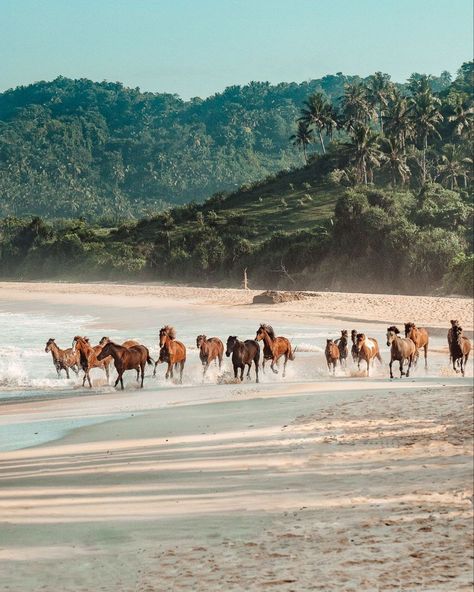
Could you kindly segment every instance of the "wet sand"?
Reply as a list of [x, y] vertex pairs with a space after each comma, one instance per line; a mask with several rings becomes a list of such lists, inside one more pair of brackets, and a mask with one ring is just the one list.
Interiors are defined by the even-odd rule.
[[[0, 452], [0, 591], [45, 591], [272, 590], [472, 590], [472, 436], [472, 362], [465, 378], [452, 374], [442, 362], [447, 354], [440, 345], [434, 356], [437, 374], [425, 374], [420, 367], [409, 380], [388, 380], [386, 366], [367, 378], [355, 375], [298, 380], [298, 374], [264, 383], [176, 386], [141, 391], [77, 391], [76, 395], [14, 402], [2, 406], [0, 428], [23, 425], [25, 431], [48, 429], [45, 422], [68, 425], [94, 418], [95, 423], [68, 429], [37, 446]], [[158, 309], [166, 307], [175, 290], [183, 307], [206, 308], [221, 316], [229, 311], [274, 322], [284, 318], [295, 323], [329, 325], [343, 316], [366, 319], [374, 329], [413, 318], [433, 327], [445, 327], [453, 312], [472, 331], [472, 300], [422, 300], [393, 296], [368, 299], [362, 296], [341, 295], [330, 310], [331, 296], [268, 307], [250, 307], [247, 292], [190, 289], [153, 287], [113, 287], [112, 294], [104, 296], [104, 287], [89, 285], [79, 295], [100, 309], [111, 296], [116, 306]], [[55, 306], [69, 289], [69, 306], [76, 306], [77, 287], [34, 284], [24, 289], [0, 285], [0, 298], [12, 296], [29, 305]], [[316, 354], [307, 354], [296, 359], [296, 369], [315, 362]], [[124, 327], [131, 321], [124, 315]]]

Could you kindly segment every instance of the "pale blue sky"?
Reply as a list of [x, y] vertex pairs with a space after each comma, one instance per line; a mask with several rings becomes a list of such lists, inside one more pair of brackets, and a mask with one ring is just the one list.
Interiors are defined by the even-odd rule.
[[337, 72], [366, 75], [378, 70], [390, 73], [395, 81], [404, 81], [412, 71], [438, 74], [443, 70], [455, 72], [462, 62], [471, 58], [473, 53], [472, 0], [0, 0], [0, 90], [39, 80], [48, 80], [60, 75], [122, 82], [127, 85], [149, 91], [176, 92], [185, 98], [210, 95], [232, 84], [244, 84], [252, 80], [285, 81], [301, 81]]

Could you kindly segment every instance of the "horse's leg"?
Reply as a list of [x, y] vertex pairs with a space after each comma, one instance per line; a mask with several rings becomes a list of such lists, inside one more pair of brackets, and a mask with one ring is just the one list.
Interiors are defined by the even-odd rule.
[[184, 366], [185, 362], [183, 360], [180, 364], [180, 384], [182, 384], [182, 380], [183, 376]]
[[89, 385], [90, 388], [92, 388], [92, 385], [89, 373], [89, 369], [87, 372], [87, 378]]
[[[209, 363], [205, 363], [204, 365], [203, 363], [203, 382], [206, 375], [209, 365]], [[217, 360], [216, 358], [216, 362], [217, 364]]]
[[219, 369], [220, 370], [221, 370], [223, 358], [224, 357], [220, 354], [218, 357], [219, 363], [218, 361]]
[[409, 356], [408, 361], [408, 368], [406, 374], [407, 379], [409, 376], [410, 371], [412, 363], [412, 358], [413, 357]]
[[256, 383], [259, 383], [259, 375], [258, 360], [254, 359], [255, 366], [256, 378]]
[[141, 368], [141, 388], [143, 388], [144, 379], [145, 371], [145, 362], [142, 362], [140, 366]]
[[424, 354], [425, 366], [425, 370], [429, 369], [428, 368], [427, 360], [428, 348], [428, 342], [424, 347]]
[[123, 377], [123, 370], [122, 373], [120, 377], [121, 389], [122, 390], [124, 390]]
[[462, 376], [464, 377], [465, 373], [464, 364], [464, 355], [462, 355], [460, 359], [460, 367]]
[[155, 363], [153, 375], [154, 378], [156, 375], [156, 369], [159, 362], [159, 358], [158, 358]]
[[272, 359], [271, 366], [270, 366], [273, 373], [278, 374], [278, 369], [275, 368], [275, 364], [277, 363], [277, 358], [274, 356]]
[[107, 385], [109, 385], [109, 377], [110, 373], [109, 369], [109, 365], [107, 362], [104, 367], [106, 375]]
[[250, 375], [251, 367], [251, 363], [253, 362], [251, 362], [246, 365], [248, 365], [247, 378], [249, 380], [251, 379]]
[[234, 378], [237, 379], [238, 377], [238, 367], [234, 364], [233, 363], [234, 374]]
[[370, 359], [368, 359], [366, 360], [367, 366], [367, 376], [371, 375], [370, 374], [369, 370], [370, 366]]
[[391, 359], [389, 364], [390, 374], [390, 378], [393, 379], [393, 370], [392, 372], [393, 359]]
[[172, 366], [171, 362], [168, 362], [167, 373], [166, 371], [165, 379], [168, 379], [173, 376], [172, 373]]
[[264, 356], [262, 362], [262, 370], [265, 374], [265, 364], [266, 360]]
[[70, 378], [69, 369], [66, 365], [65, 369], [67, 377], [68, 380]]
[[245, 366], [243, 363], [241, 366], [241, 373], [240, 378], [241, 382], [243, 382]]
[[86, 376], [86, 371], [84, 371], [84, 374], [82, 386], [84, 387], [85, 385], [86, 378], [87, 374]]
[[116, 388], [120, 380], [120, 374], [118, 374], [117, 377], [116, 382], [115, 380], [114, 387]]
[[285, 357], [283, 367], [283, 372], [282, 377], [284, 378], [286, 375], [286, 367], [288, 360], [288, 353], [285, 353]]
[[401, 377], [405, 374], [403, 370], [403, 364], [404, 360], [403, 357], [402, 357], [399, 362], [400, 368], [400, 377]]

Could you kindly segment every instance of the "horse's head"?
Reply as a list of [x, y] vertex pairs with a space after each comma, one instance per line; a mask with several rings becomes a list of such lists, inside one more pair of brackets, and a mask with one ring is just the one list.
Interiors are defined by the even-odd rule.
[[351, 339], [354, 345], [356, 344], [357, 335], [357, 331], [356, 330], [352, 330], [351, 333]]
[[176, 332], [174, 328], [174, 327], [167, 325], [160, 329], [159, 336], [159, 343], [161, 348], [164, 344], [167, 338], [174, 340], [176, 337]]
[[400, 332], [398, 328], [395, 326], [391, 326], [387, 328], [387, 335], [386, 333], [387, 339], [387, 346], [390, 346], [394, 340]]
[[85, 339], [86, 338], [84, 338], [80, 336], [75, 336], [72, 342], [72, 349], [73, 353], [77, 353], [75, 352], [85, 343], [87, 343]]
[[103, 347], [108, 343], [110, 342], [110, 338], [105, 336], [104, 337], [103, 336], [99, 342], [99, 344], [102, 348]]
[[453, 328], [457, 326], [459, 326], [459, 321], [454, 319], [449, 321], [451, 322], [450, 323]]
[[462, 339], [463, 331], [462, 327], [458, 324], [453, 327], [453, 333], [454, 341], [460, 343], [461, 343]]
[[341, 330], [341, 338], [342, 338], [347, 340], [348, 336], [348, 331], [346, 330]]
[[266, 325], [261, 323], [256, 333], [256, 340], [259, 341], [263, 340], [267, 331], [266, 330]]
[[196, 339], [196, 344], [198, 349], [200, 349], [203, 343], [205, 343], [206, 339], [207, 339], [206, 335], [198, 335]]
[[412, 322], [407, 322], [409, 323], [405, 323], [404, 328], [405, 326], [405, 338], [406, 336], [407, 338], [414, 328], [415, 330], [415, 324]]
[[366, 339], [366, 337], [364, 333], [357, 333], [355, 339], [356, 339], [355, 344], [358, 351], [360, 352], [364, 343]]
[[327, 339], [326, 342], [326, 348], [328, 349], [333, 345], [335, 345], [333, 339]]
[[229, 336], [227, 341], [226, 348], [226, 356], [229, 357], [233, 351], [235, 346], [236, 345], [238, 341], [237, 336]]
[[115, 346], [117, 345], [110, 341], [108, 341], [102, 348], [100, 352], [98, 353], [97, 358], [100, 361], [106, 358], [111, 355], [113, 350]]
[[47, 342], [46, 344], [45, 351], [47, 354], [50, 350], [51, 351], [52, 346], [55, 342], [55, 338], [50, 338]]

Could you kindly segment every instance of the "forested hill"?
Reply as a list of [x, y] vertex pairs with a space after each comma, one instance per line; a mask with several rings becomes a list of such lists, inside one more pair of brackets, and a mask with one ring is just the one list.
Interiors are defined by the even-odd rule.
[[[50, 218], [83, 216], [87, 219], [137, 217], [161, 210], [163, 206], [201, 200], [217, 191], [232, 189], [302, 163], [302, 156], [289, 142], [303, 102], [312, 92], [321, 91], [334, 102], [344, 93], [345, 84], [363, 80], [339, 74], [308, 82], [272, 84], [253, 82], [243, 87], [235, 86], [204, 100], [197, 98], [185, 102], [175, 95], [143, 92], [115, 83], [96, 83], [86, 79], [74, 80], [61, 77], [51, 82], [41, 82], [0, 93], [0, 217], [38, 215]], [[436, 91], [450, 83], [449, 75], [431, 79]]]

